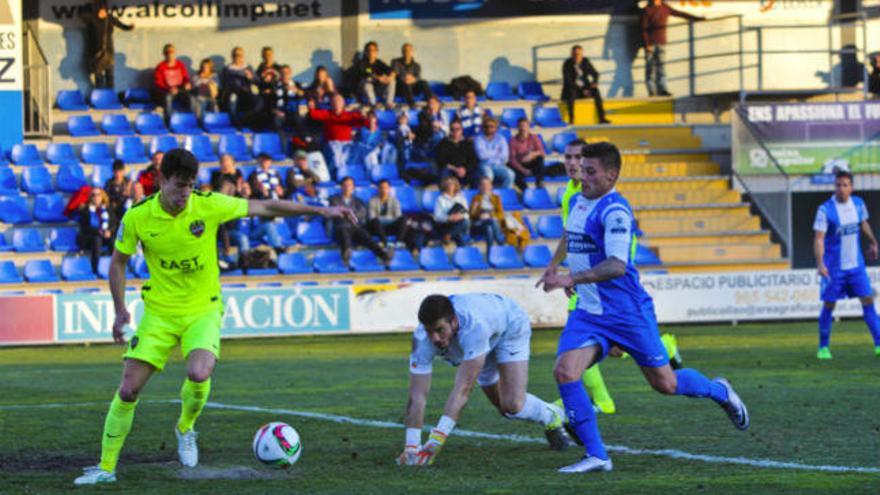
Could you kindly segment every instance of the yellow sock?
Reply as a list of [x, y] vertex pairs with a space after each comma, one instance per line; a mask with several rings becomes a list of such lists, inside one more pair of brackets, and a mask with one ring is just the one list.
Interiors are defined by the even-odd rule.
[[193, 382], [187, 378], [184, 383], [181, 389], [181, 395], [182, 402], [181, 415], [178, 424], [178, 430], [183, 433], [192, 429], [196, 420], [200, 414], [210, 394], [211, 378], [203, 382]]
[[594, 365], [584, 372], [582, 380], [590, 396], [597, 407], [605, 414], [613, 414], [616, 410], [615, 404], [608, 391], [598, 365]]
[[121, 399], [117, 392], [112, 401], [106, 417], [102, 439], [102, 451], [99, 467], [109, 472], [114, 472], [118, 461], [119, 455], [132, 425], [137, 402], [126, 402]]

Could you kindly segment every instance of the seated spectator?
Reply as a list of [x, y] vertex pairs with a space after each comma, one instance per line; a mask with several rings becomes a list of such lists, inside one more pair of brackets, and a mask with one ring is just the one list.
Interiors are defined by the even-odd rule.
[[306, 90], [308, 98], [313, 99], [320, 103], [325, 103], [330, 101], [330, 97], [337, 92], [334, 82], [325, 66], [318, 66], [315, 71], [313, 80]]
[[330, 206], [343, 206], [352, 210], [359, 221], [356, 225], [346, 218], [333, 218], [333, 237], [340, 246], [342, 256], [346, 263], [350, 261], [352, 248], [356, 244], [362, 245], [371, 251], [386, 264], [390, 262], [392, 256], [378, 244], [364, 227], [366, 225], [367, 209], [363, 202], [353, 195], [355, 187], [354, 180], [350, 177], [344, 177], [341, 182], [341, 193], [333, 196], [329, 200]]
[[378, 95], [383, 96], [386, 108], [394, 108], [394, 102], [396, 83], [396, 75], [389, 66], [378, 57], [378, 46], [375, 41], [366, 42], [363, 53], [356, 66], [355, 72], [357, 79], [357, 95], [366, 104], [372, 107], [376, 107]]
[[125, 175], [125, 165], [123, 161], [116, 159], [112, 165], [113, 176], [107, 180], [104, 185], [104, 189], [108, 197], [108, 210], [110, 211], [111, 225], [111, 230], [115, 233], [121, 219], [131, 202], [133, 191], [131, 179]]
[[873, 93], [874, 97], [876, 98], [880, 97], [880, 53], [875, 53], [870, 56], [870, 62], [871, 72], [869, 78], [868, 88], [870, 93]]
[[185, 66], [176, 59], [176, 48], [171, 44], [166, 44], [163, 49], [165, 59], [156, 66], [153, 76], [154, 92], [158, 105], [163, 108], [166, 121], [170, 118], [175, 102], [195, 113], [196, 107], [189, 93], [192, 88], [189, 73]]
[[479, 191], [474, 197], [470, 206], [470, 217], [473, 234], [478, 235], [484, 235], [486, 240], [487, 250], [496, 244], [504, 244], [505, 238], [501, 228], [501, 223], [504, 219], [504, 213], [501, 198], [493, 192], [492, 181], [485, 177], [480, 180]]
[[606, 117], [600, 90], [598, 85], [599, 79], [599, 74], [587, 57], [584, 56], [583, 49], [580, 45], [574, 45], [571, 50], [571, 57], [564, 62], [562, 70], [563, 84], [561, 99], [567, 103], [569, 114], [569, 123], [574, 124], [574, 113], [575, 99], [593, 97], [599, 124], [607, 124], [611, 123]]
[[[257, 158], [258, 168], [252, 172], [248, 180], [251, 199], [265, 200], [272, 199], [282, 199], [285, 193], [281, 177], [276, 169], [272, 167], [272, 158], [265, 154], [260, 154]], [[277, 230], [276, 218], [252, 217], [250, 238], [259, 239], [265, 238], [268, 244], [277, 251], [283, 250], [283, 244]], [[238, 234], [239, 244], [239, 250], [243, 252], [251, 251], [248, 235]]]
[[281, 131], [287, 128], [298, 130], [300, 123], [299, 105], [300, 99], [305, 94], [300, 84], [294, 80], [292, 70], [289, 65], [284, 65], [280, 67], [280, 77], [274, 84], [270, 94], [269, 103], [267, 107], [272, 114], [273, 126], [276, 131]]
[[443, 243], [447, 244], [454, 241], [456, 245], [463, 246], [470, 243], [468, 214], [469, 210], [466, 197], [461, 193], [460, 181], [454, 176], [449, 176], [441, 180], [440, 187], [441, 194], [437, 199], [434, 209], [434, 220], [437, 231]]
[[[219, 169], [212, 171], [209, 186], [212, 191], [226, 195], [250, 199], [250, 186], [236, 166], [234, 159], [230, 154], [224, 154], [220, 156]], [[217, 235], [221, 245], [221, 259], [229, 261], [231, 244], [230, 235], [234, 233], [238, 238], [239, 234], [237, 231], [238, 221], [234, 220], [219, 226]], [[239, 246], [243, 253], [245, 249], [240, 245], [244, 243], [249, 249], [249, 240], [239, 240]]]
[[199, 70], [192, 80], [193, 94], [197, 103], [196, 107], [199, 111], [200, 118], [206, 112], [218, 112], [217, 98], [219, 94], [219, 84], [217, 75], [214, 70], [214, 64], [211, 59], [207, 58], [200, 62]]
[[236, 47], [231, 51], [232, 63], [225, 66], [221, 74], [221, 101], [238, 127], [253, 121], [258, 114], [262, 105], [262, 99], [254, 94], [253, 87], [259, 84], [252, 67], [245, 62], [244, 48]]
[[452, 176], [456, 177], [459, 181], [475, 187], [478, 183], [479, 179], [478, 158], [472, 141], [464, 137], [463, 125], [460, 121], [456, 120], [449, 125], [450, 134], [439, 143], [435, 150], [435, 162], [441, 178]]
[[401, 48], [401, 57], [393, 59], [391, 63], [391, 69], [396, 75], [397, 80], [396, 82], [397, 94], [405, 98], [408, 106], [411, 108], [415, 108], [415, 96], [420, 94], [427, 99], [432, 95], [430, 88], [426, 81], [421, 78], [421, 67], [419, 63], [414, 60], [414, 47], [409, 43], [404, 43]]
[[498, 182], [501, 188], [509, 188], [513, 185], [514, 173], [507, 165], [509, 158], [509, 147], [506, 139], [498, 131], [498, 122], [492, 117], [486, 117], [483, 121], [483, 133], [474, 138], [474, 146], [479, 163], [481, 177], [487, 177], [494, 182]]
[[108, 199], [106, 194], [101, 188], [92, 188], [91, 190], [88, 204], [80, 208], [78, 220], [79, 226], [79, 232], [77, 236], [77, 242], [79, 249], [89, 254], [93, 272], [97, 272], [98, 262], [104, 248], [112, 248], [113, 232], [111, 226], [110, 212], [108, 206]]
[[158, 179], [159, 168], [164, 156], [164, 152], [158, 151], [151, 155], [151, 160], [147, 168], [139, 172], [133, 187], [132, 199], [135, 204], [143, 200], [144, 198], [153, 194], [157, 191], [159, 186]]
[[487, 113], [478, 105], [476, 92], [469, 90], [465, 94], [463, 100], [463, 104], [457, 112], [456, 118], [462, 123], [464, 130], [464, 136], [470, 138], [476, 136], [482, 128], [483, 120]]
[[346, 111], [344, 98], [338, 93], [332, 96], [330, 110], [318, 109], [314, 100], [309, 100], [308, 106], [310, 118], [323, 124], [323, 132], [325, 144], [325, 156], [333, 174], [339, 166], [346, 164], [351, 145], [353, 128], [368, 124], [362, 113]]
[[308, 153], [301, 150], [294, 153], [293, 165], [288, 172], [286, 179], [287, 191], [287, 196], [292, 198], [299, 194], [309, 198], [317, 198], [317, 185], [322, 181], [317, 173], [311, 169], [308, 160]]
[[527, 188], [526, 177], [536, 177], [536, 187], [543, 188], [544, 163], [545, 150], [538, 136], [531, 133], [529, 120], [522, 117], [517, 123], [518, 133], [511, 138], [509, 145], [510, 157], [510, 165], [516, 176], [515, 183], [522, 191]]
[[370, 166], [374, 166], [382, 163], [383, 153], [387, 149], [385, 137], [379, 127], [377, 118], [374, 112], [370, 111], [367, 115], [367, 122], [365, 126], [358, 129], [356, 136], [353, 141], [351, 150], [348, 159], [348, 163], [363, 164]]
[[401, 112], [397, 118], [397, 126], [394, 131], [393, 135], [397, 157], [397, 162], [400, 167], [404, 167], [406, 163], [414, 161], [420, 161], [424, 158], [414, 146], [415, 140], [415, 135], [409, 124], [407, 113]]
[[449, 123], [448, 118], [442, 110], [442, 105], [439, 99], [435, 96], [431, 95], [428, 99], [427, 104], [418, 114], [418, 124], [415, 130], [415, 143], [424, 157], [432, 157], [436, 147], [442, 139], [449, 135]]
[[379, 182], [377, 194], [372, 197], [368, 203], [367, 226], [370, 233], [379, 237], [380, 241], [384, 247], [388, 248], [388, 236], [395, 236], [399, 242], [404, 238], [405, 221], [399, 201], [392, 193], [392, 189], [389, 180], [384, 179]]

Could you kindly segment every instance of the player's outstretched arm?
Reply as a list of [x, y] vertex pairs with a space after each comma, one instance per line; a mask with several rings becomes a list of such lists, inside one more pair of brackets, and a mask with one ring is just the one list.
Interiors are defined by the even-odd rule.
[[119, 344], [125, 344], [124, 331], [124, 326], [130, 322], [130, 316], [126, 308], [125, 303], [126, 269], [130, 256], [123, 253], [116, 249], [114, 249], [112, 256], [108, 275], [111, 295], [113, 300], [115, 311], [115, 317], [112, 329], [113, 340]]
[[431, 384], [432, 377], [431, 373], [423, 374], [410, 373], [409, 396], [404, 423], [406, 427], [405, 447], [403, 452], [398, 458], [397, 462], [401, 465], [415, 465], [419, 462], [417, 455], [421, 447], [421, 432], [424, 420], [424, 413]]
[[875, 237], [870, 225], [867, 220], [863, 220], [861, 224], [861, 230], [863, 234], [867, 237], [869, 241], [868, 254], [869, 259], [874, 260], [878, 259], [878, 243]]
[[343, 207], [320, 207], [296, 203], [291, 201], [273, 200], [248, 200], [248, 216], [271, 217], [282, 217], [304, 215], [318, 215], [330, 218], [345, 218], [354, 223], [357, 223], [357, 218], [351, 209]]

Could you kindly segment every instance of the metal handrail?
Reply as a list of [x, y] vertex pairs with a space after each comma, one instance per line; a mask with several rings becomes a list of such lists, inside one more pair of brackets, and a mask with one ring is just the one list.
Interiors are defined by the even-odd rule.
[[53, 125], [50, 65], [35, 35], [29, 28], [24, 31], [25, 46], [23, 70], [24, 80], [24, 135], [28, 138], [39, 138], [50, 137]]

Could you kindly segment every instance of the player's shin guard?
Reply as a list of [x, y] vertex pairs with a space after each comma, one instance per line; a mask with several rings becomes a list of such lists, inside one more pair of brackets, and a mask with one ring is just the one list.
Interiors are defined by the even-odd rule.
[[104, 470], [111, 473], [115, 471], [120, 453], [132, 425], [137, 402], [126, 402], [121, 399], [117, 392], [112, 401], [106, 417], [102, 439], [102, 452], [99, 467]]
[[202, 382], [195, 382], [187, 378], [184, 383], [181, 389], [181, 396], [182, 402], [181, 413], [178, 425], [178, 429], [182, 434], [192, 429], [196, 420], [200, 414], [210, 394], [211, 380], [210, 378]]
[[606, 460], [608, 456], [599, 432], [595, 414], [589, 397], [581, 381], [576, 381], [557, 385], [570, 422], [585, 447], [587, 455]]
[[719, 404], [724, 404], [728, 402], [728, 396], [727, 391], [724, 386], [707, 378], [698, 371], [690, 368], [685, 368], [675, 371], [677, 379], [675, 394], [696, 398], [702, 398], [709, 397]]
[[533, 422], [541, 424], [545, 426], [549, 425], [555, 420], [554, 415], [550, 405], [532, 394], [526, 393], [524, 404], [521, 410], [513, 414], [504, 414], [509, 419], [514, 419]]
[[875, 346], [880, 346], [880, 321], [878, 321], [878, 316], [873, 304], [862, 306], [864, 320], [870, 331]]
[[[828, 308], [823, 305], [818, 321], [819, 331], [819, 348], [828, 347], [830, 342], [830, 337], [832, 325], [832, 309]], [[875, 312], [874, 317], [875, 324], [877, 319]], [[868, 316], [866, 316], [865, 318], [867, 323]], [[873, 329], [872, 334], [873, 336]]]

